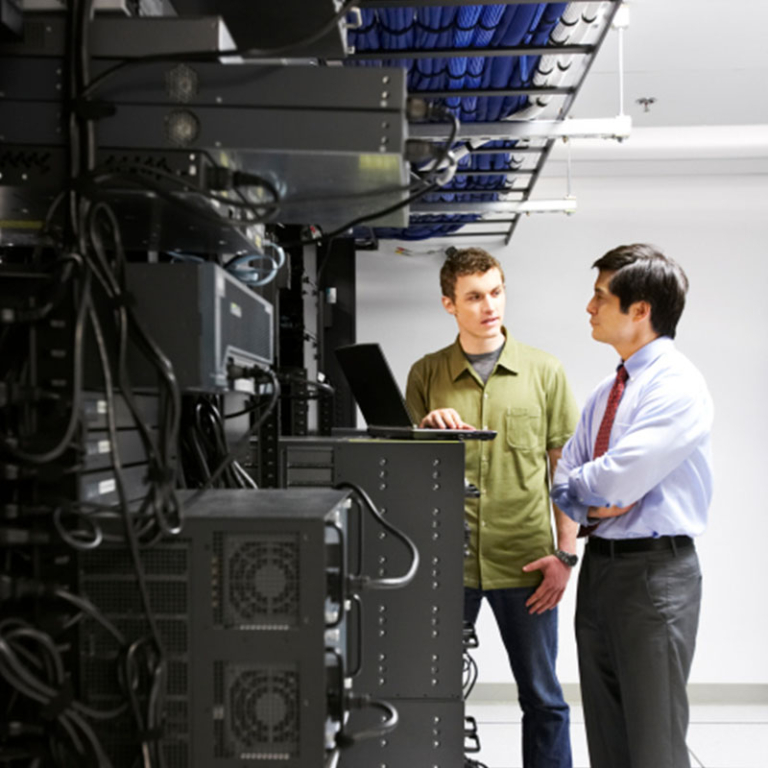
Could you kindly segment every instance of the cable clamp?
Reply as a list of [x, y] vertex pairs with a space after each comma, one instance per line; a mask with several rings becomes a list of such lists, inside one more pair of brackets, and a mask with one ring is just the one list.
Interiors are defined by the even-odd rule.
[[367, 588], [371, 580], [369, 576], [365, 575], [350, 575], [347, 580], [348, 589], [352, 592], [359, 592]]
[[349, 693], [345, 698], [345, 705], [347, 709], [364, 709], [370, 706], [371, 698], [370, 694], [361, 694]]
[[248, 366], [238, 365], [233, 362], [229, 362], [227, 366], [227, 376], [229, 380], [233, 380], [245, 378], [256, 379], [260, 378], [265, 375], [265, 369], [258, 365]]

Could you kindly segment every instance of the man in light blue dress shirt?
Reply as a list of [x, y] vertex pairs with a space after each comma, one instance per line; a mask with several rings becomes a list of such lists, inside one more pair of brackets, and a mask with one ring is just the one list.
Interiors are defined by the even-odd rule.
[[[695, 646], [701, 596], [701, 574], [693, 540], [705, 530], [712, 486], [710, 435], [713, 415], [712, 401], [701, 373], [674, 347], [675, 328], [684, 307], [688, 281], [680, 266], [648, 245], [637, 244], [615, 248], [593, 264], [599, 272], [588, 308], [593, 338], [615, 347], [626, 372], [606, 378], [590, 396], [573, 437], [565, 446], [553, 480], [552, 499], [560, 509], [590, 532], [579, 579], [576, 614], [576, 631], [584, 712], [592, 768], [690, 768], [686, 740], [688, 721], [687, 683]], [[602, 424], [601, 448], [594, 450]], [[613, 389], [613, 407], [606, 408]]]

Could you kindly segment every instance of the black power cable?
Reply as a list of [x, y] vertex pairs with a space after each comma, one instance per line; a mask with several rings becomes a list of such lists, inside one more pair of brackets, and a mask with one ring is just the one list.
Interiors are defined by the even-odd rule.
[[465, 756], [464, 759], [464, 768], [489, 768], [486, 764], [480, 761], [475, 759], [469, 758]]
[[[186, 430], [182, 439], [182, 464], [184, 468], [187, 487], [195, 487], [208, 482], [212, 475], [211, 466], [217, 466], [229, 456], [224, 423], [219, 404], [215, 401], [219, 399], [209, 396], [200, 396], [195, 401], [190, 414], [190, 425]], [[229, 465], [214, 486], [228, 488], [257, 488], [256, 483], [235, 459]], [[244, 409], [244, 414], [252, 411], [253, 407]]]
[[[120, 713], [105, 713], [94, 710], [77, 701], [71, 693], [70, 686], [60, 651], [49, 635], [36, 629], [21, 619], [11, 618], [0, 622], [0, 676], [16, 691], [24, 697], [38, 703], [50, 711], [52, 720], [67, 736], [75, 751], [81, 758], [109, 768], [111, 763], [85, 717], [108, 718]], [[52, 728], [47, 734], [53, 743], [55, 733]], [[51, 743], [52, 752], [64, 746]], [[36, 648], [36, 652], [29, 648], [30, 643]]]
[[259, 398], [257, 398], [254, 403], [239, 410], [234, 412], [225, 414], [223, 418], [228, 419], [237, 418], [247, 414], [253, 413], [261, 409], [262, 404]]
[[237, 371], [237, 378], [266, 376], [272, 384], [272, 392], [269, 402], [264, 410], [244, 434], [229, 450], [228, 454], [211, 474], [210, 478], [186, 500], [184, 508], [188, 509], [199, 501], [207, 490], [212, 487], [221, 476], [236, 459], [240, 451], [250, 444], [250, 439], [259, 429], [273, 411], [280, 397], [281, 390], [278, 378], [270, 369], [255, 368], [247, 370]]
[[[72, 0], [68, 17], [68, 50], [69, 184], [55, 199], [46, 216], [43, 235], [48, 235], [54, 215], [66, 199], [69, 203], [59, 263], [65, 263], [61, 286], [72, 286], [75, 312], [69, 424], [56, 446], [35, 454], [3, 441], [4, 450], [23, 464], [48, 464], [59, 458], [70, 446], [80, 424], [83, 383], [83, 347], [88, 319], [92, 328], [104, 377], [107, 422], [114, 477], [119, 502], [116, 508], [76, 503], [53, 511], [54, 524], [64, 540], [80, 550], [98, 546], [104, 538], [95, 516], [101, 514], [120, 514], [150, 635], [126, 648], [122, 678], [142, 741], [142, 755], [145, 766], [162, 766], [161, 733], [165, 686], [165, 653], [151, 605], [139, 549], [141, 535], [150, 531], [148, 525], [168, 535], [180, 531], [179, 507], [173, 503], [175, 478], [169, 472], [177, 434], [180, 407], [177, 388], [170, 363], [143, 329], [128, 304], [124, 272], [125, 258], [116, 215], [102, 202], [90, 199], [79, 182], [93, 169], [95, 153], [93, 125], [79, 109], [89, 78], [88, 30], [92, 0]], [[13, 619], [3, 622], [0, 632], [0, 673], [19, 694], [52, 708], [52, 726], [41, 731], [49, 737], [53, 763], [71, 765], [75, 761], [107, 767], [112, 764], [87, 719], [106, 720], [125, 710], [128, 704], [103, 712], [74, 700], [56, 701], [68, 678], [58, 647], [46, 633]], [[136, 516], [131, 513], [119, 454], [111, 364], [101, 323], [108, 317], [118, 327], [121, 387], [142, 435], [149, 459], [151, 490]], [[131, 405], [132, 393], [125, 377], [125, 351], [129, 334], [157, 369], [164, 386], [159, 445], [155, 443], [136, 408]], [[72, 627], [80, 615], [89, 615], [123, 645], [119, 631], [87, 600], [64, 589], [54, 594], [80, 611], [67, 624]], [[92, 524], [83, 532], [83, 522], [74, 532], [63, 524], [63, 516], [70, 511]], [[56, 295], [27, 320], [38, 323], [54, 310], [60, 298]], [[93, 303], [92, 286], [101, 286], [108, 307]], [[39, 268], [42, 246], [34, 250], [31, 262]], [[154, 515], [144, 515], [152, 505]]]
[[408, 104], [410, 109], [415, 103], [423, 102], [423, 114], [419, 115], [429, 120], [443, 121], [447, 121], [451, 123], [451, 131], [444, 145], [436, 155], [431, 165], [431, 169], [426, 172], [425, 178], [433, 182], [435, 177], [439, 171], [442, 164], [448, 160], [460, 128], [460, 121], [453, 111], [444, 106], [425, 102], [422, 100], [411, 97]]
[[[431, 183], [407, 198], [374, 213], [360, 216], [327, 234], [322, 234], [318, 237], [309, 238], [283, 244], [282, 248], [286, 249], [309, 245], [319, 245], [325, 242], [329, 244], [340, 235], [349, 232], [353, 227], [366, 222], [375, 220], [405, 207], [411, 203], [438, 189], [439, 185]], [[317, 272], [316, 279], [319, 285], [323, 273], [330, 259], [330, 254], [327, 254]]]
[[382, 526], [404, 544], [411, 553], [411, 563], [407, 572], [401, 576], [388, 578], [372, 579], [362, 574], [349, 577], [352, 589], [398, 589], [406, 586], [412, 582], [418, 570], [420, 558], [418, 549], [412, 539], [402, 531], [391, 524], [383, 517], [366, 491], [356, 483], [345, 481], [334, 485], [335, 489], [350, 489], [362, 500], [371, 513]]
[[[187, 215], [202, 219], [212, 224], [239, 232], [259, 223], [268, 223], [276, 218], [283, 205], [306, 204], [319, 199], [277, 199], [271, 202], [237, 201], [208, 192], [180, 177], [153, 169], [151, 173], [142, 167], [146, 175], [122, 171], [120, 166], [116, 169], [95, 170], [89, 178], [98, 188], [110, 181], [117, 181], [149, 190], [170, 205], [182, 211]], [[408, 197], [384, 208], [359, 216], [329, 233], [320, 236], [284, 244], [284, 248], [315, 244], [334, 239], [357, 225], [380, 218], [394, 212], [427, 195], [440, 189], [440, 184], [422, 182], [416, 187], [412, 184], [401, 187], [369, 191], [348, 196], [353, 199], [411, 192]], [[254, 218], [239, 220], [226, 218], [176, 196], [165, 187], [149, 177], [157, 176], [177, 185], [202, 198], [225, 204], [231, 207], [249, 210]], [[335, 198], [321, 198], [325, 202]]]
[[[152, 192], [169, 204], [189, 215], [204, 219], [211, 223], [237, 230], [273, 220], [278, 209], [281, 197], [272, 184], [265, 180], [261, 180], [260, 186], [266, 186], [274, 197], [273, 201], [257, 202], [246, 200], [234, 200], [205, 190], [182, 177], [156, 169], [128, 164], [113, 167], [96, 169], [85, 178], [96, 188], [110, 189], [107, 182], [120, 182], [120, 190], [126, 185], [142, 187]], [[151, 177], [158, 177], [176, 185], [189, 193], [230, 207], [248, 210], [253, 214], [253, 219], [234, 220], [221, 216], [176, 196]]]
[[466, 651], [464, 651], [463, 658], [463, 673], [462, 690], [464, 700], [467, 700], [471, 694], [477, 681], [479, 672], [477, 663], [471, 655]]
[[[359, 224], [372, 221], [394, 212], [439, 189], [439, 185], [432, 183], [407, 198], [385, 208], [370, 214], [361, 215], [329, 233], [322, 236], [319, 240], [331, 240], [346, 232]], [[298, 245], [304, 245], [317, 243], [318, 239], [314, 238], [294, 243], [284, 244], [283, 248], [289, 248]]]
[[125, 536], [136, 577], [143, 610], [149, 626], [153, 653], [148, 653], [145, 660], [151, 683], [150, 694], [145, 717], [136, 689], [141, 676], [138, 670], [137, 650], [146, 647], [146, 640], [135, 641], [129, 648], [125, 656], [125, 681], [138, 731], [141, 735], [142, 753], [145, 768], [151, 768], [152, 764], [163, 765], [162, 751], [157, 743], [158, 735], [151, 738], [143, 734], [158, 734], [158, 726], [162, 721], [162, 711], [166, 665], [166, 654], [155, 616], [152, 608], [137, 536], [126, 490], [118, 448], [118, 441], [111, 371], [106, 346], [97, 314], [92, 309], [90, 317], [102, 368], [107, 404], [107, 426], [112, 449], [113, 471]]
[[[86, 268], [83, 272], [83, 278], [79, 288], [78, 306], [73, 337], [73, 360], [70, 403], [70, 415], [64, 433], [53, 447], [39, 453], [34, 453], [22, 449], [5, 437], [0, 444], [0, 449], [20, 462], [38, 465], [47, 464], [59, 458], [69, 447], [79, 426], [82, 396], [84, 331], [91, 300], [91, 272]], [[73, 294], [77, 291], [77, 283], [73, 281]]]
[[[117, 219], [111, 207], [100, 201], [88, 211], [90, 242], [96, 258], [91, 262], [98, 271], [102, 285], [114, 309], [118, 327], [118, 376], [121, 392], [137, 426], [151, 466], [152, 484], [155, 496], [153, 507], [159, 530], [168, 535], [174, 535], [181, 531], [180, 507], [175, 492], [174, 453], [178, 437], [181, 408], [180, 393], [171, 362], [144, 330], [126, 298], [128, 294], [125, 282], [125, 255]], [[159, 444], [145, 424], [134, 397], [127, 369], [127, 353], [129, 336], [135, 340], [140, 351], [157, 372], [165, 394], [162, 411], [165, 417], [160, 425]], [[110, 264], [104, 242], [96, 225], [99, 215], [103, 216], [112, 236], [115, 262]], [[175, 519], [169, 520], [168, 513]]]
[[333, 386], [320, 381], [313, 380], [300, 376], [287, 373], [279, 373], [278, 376], [289, 383], [295, 383], [304, 386], [312, 387], [318, 390], [327, 396], [331, 396], [335, 395], [335, 389]]
[[399, 720], [398, 710], [388, 701], [378, 699], [374, 699], [367, 695], [359, 695], [351, 694], [346, 697], [345, 703], [348, 709], [362, 709], [371, 708], [380, 710], [386, 715], [381, 725], [375, 728], [365, 729], [350, 733], [343, 728], [336, 736], [336, 744], [342, 748], [347, 748], [361, 741], [373, 738], [379, 738], [391, 732], [397, 727]]
[[7, 308], [3, 308], [3, 315], [0, 322], [7, 324], [20, 324], [35, 323], [45, 319], [61, 305], [66, 295], [66, 291], [73, 279], [75, 271], [74, 267], [82, 264], [82, 260], [77, 254], [61, 254], [53, 264], [54, 269], [61, 267], [61, 272], [55, 272], [51, 277], [51, 283], [55, 286], [50, 298], [38, 306], [22, 310]]

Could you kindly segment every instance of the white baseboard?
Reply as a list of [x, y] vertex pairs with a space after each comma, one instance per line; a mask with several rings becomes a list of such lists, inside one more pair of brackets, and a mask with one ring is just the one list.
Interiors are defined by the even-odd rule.
[[[714, 704], [737, 705], [768, 705], [768, 684], [717, 684], [693, 683], [688, 686], [689, 700], [692, 705]], [[517, 700], [517, 686], [513, 683], [478, 683], [473, 690], [471, 701], [476, 703], [491, 702], [508, 702]], [[567, 683], [562, 685], [565, 698], [569, 704], [580, 704], [580, 685], [576, 683]]]

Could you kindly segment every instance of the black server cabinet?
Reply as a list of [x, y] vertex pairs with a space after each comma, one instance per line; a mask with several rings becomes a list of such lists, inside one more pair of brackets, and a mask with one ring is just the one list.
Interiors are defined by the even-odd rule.
[[[420, 568], [411, 585], [395, 591], [369, 591], [362, 594], [362, 609], [356, 615], [354, 605], [348, 621], [350, 667], [357, 672], [352, 683], [355, 692], [386, 700], [399, 709], [399, 726], [385, 737], [361, 741], [341, 753], [341, 768], [420, 766], [459, 768], [463, 765], [464, 704], [462, 699], [463, 549], [464, 448], [462, 443], [376, 440], [365, 438], [286, 438], [281, 441], [281, 479], [287, 487], [329, 486], [348, 481], [364, 488], [386, 520], [412, 538], [420, 553]], [[350, 567], [373, 577], [395, 577], [408, 568], [408, 553], [405, 547], [361, 510], [349, 512], [350, 541], [361, 538], [362, 563], [350, 559]], [[371, 712], [353, 713], [350, 721], [351, 731], [373, 724]], [[357, 621], [361, 621], [360, 644], [357, 648]]]
[[[167, 655], [162, 751], [166, 768], [233, 768], [248, 763], [299, 768], [322, 767], [339, 725], [336, 715], [342, 692], [328, 688], [341, 679], [334, 666], [343, 663], [343, 648], [328, 649], [334, 638], [343, 643], [343, 624], [329, 635], [326, 615], [339, 613], [327, 588], [338, 565], [338, 552], [347, 513], [347, 492], [287, 490], [279, 491], [209, 490], [187, 513], [184, 531], [178, 540], [162, 542], [142, 554], [151, 605]], [[148, 629], [138, 594], [132, 564], [125, 548], [102, 548], [81, 558], [81, 590], [129, 639], [147, 637]], [[81, 684], [87, 702], [103, 708], [120, 700], [119, 675], [120, 660], [114, 639], [90, 619], [82, 624], [79, 644]], [[138, 755], [136, 728], [127, 713], [124, 719], [107, 723], [98, 734], [116, 768], [133, 765]]]

